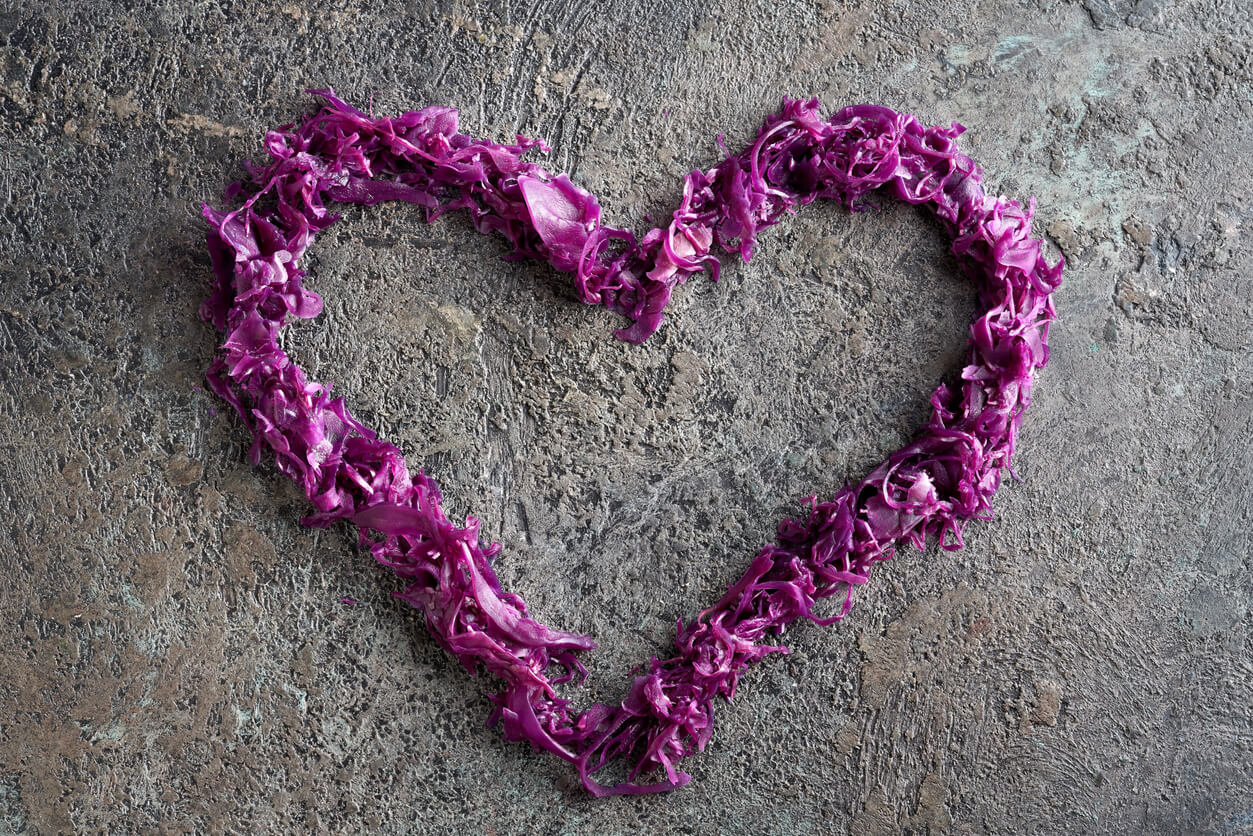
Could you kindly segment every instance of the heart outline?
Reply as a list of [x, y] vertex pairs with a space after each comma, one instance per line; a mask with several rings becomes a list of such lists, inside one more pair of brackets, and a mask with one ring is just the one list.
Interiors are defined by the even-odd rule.
[[[1034, 208], [983, 194], [980, 168], [955, 147], [963, 126], [931, 127], [882, 106], [857, 105], [821, 121], [816, 100], [789, 100], [766, 120], [754, 144], [706, 172], [692, 171], [671, 224], [642, 237], [603, 224], [595, 197], [520, 156], [544, 143], [520, 137], [508, 147], [458, 134], [456, 110], [439, 106], [378, 119], [356, 110], [328, 91], [315, 91], [327, 104], [301, 125], [266, 133], [269, 166], [248, 166], [252, 181], [232, 184], [226, 198], [248, 197], [232, 212], [203, 206], [215, 286], [200, 315], [227, 335], [207, 374], [211, 388], [233, 406], [253, 434], [252, 463], [269, 447], [280, 470], [299, 482], [317, 511], [301, 523], [323, 527], [345, 519], [358, 527], [360, 544], [409, 584], [397, 596], [422, 610], [433, 637], [474, 673], [481, 666], [506, 681], [490, 723], [503, 722], [506, 740], [524, 740], [576, 764], [584, 787], [596, 795], [669, 790], [690, 780], [674, 764], [709, 743], [715, 697], [733, 698], [739, 677], [751, 664], [783, 648], [762, 641], [800, 616], [825, 625], [842, 619], [873, 564], [889, 558], [900, 540], [922, 546], [931, 533], [945, 550], [959, 548], [965, 520], [985, 517], [1011, 454], [1036, 371], [1048, 361], [1047, 335], [1063, 264], [1048, 265], [1030, 227]], [[619, 706], [595, 705], [575, 716], [553, 686], [587, 674], [576, 655], [596, 646], [589, 637], [549, 628], [529, 618], [522, 598], [503, 590], [490, 566], [500, 544], [480, 545], [477, 518], [459, 528], [444, 516], [438, 485], [421, 470], [413, 477], [398, 449], [377, 437], [320, 384], [310, 382], [277, 344], [277, 331], [292, 319], [316, 317], [322, 300], [304, 287], [298, 262], [318, 232], [337, 220], [322, 199], [365, 204], [401, 199], [425, 207], [429, 221], [451, 209], [467, 210], [479, 231], [501, 233], [515, 245], [510, 258], [541, 257], [574, 277], [582, 302], [604, 305], [634, 321], [616, 336], [638, 344], [660, 327], [673, 287], [706, 268], [717, 279], [713, 243], [750, 259], [758, 231], [818, 197], [837, 197], [850, 209], [864, 208], [866, 194], [889, 185], [905, 201], [930, 206], [953, 236], [952, 250], [979, 285], [980, 312], [974, 319], [961, 392], [941, 384], [932, 395], [932, 417], [917, 438], [825, 503], [810, 496], [808, 520], [783, 520], [775, 543], [764, 547], [723, 598], [677, 630], [678, 656], [652, 662]], [[618, 757], [636, 759], [626, 783], [606, 787], [593, 780], [594, 773]], [[813, 615], [814, 603], [844, 591], [843, 607], [829, 619]], [[637, 784], [641, 772], [663, 768], [665, 781]]]

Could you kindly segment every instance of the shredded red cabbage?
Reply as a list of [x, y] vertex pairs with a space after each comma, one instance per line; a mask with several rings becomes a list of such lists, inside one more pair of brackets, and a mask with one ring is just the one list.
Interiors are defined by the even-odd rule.
[[[542, 143], [519, 137], [514, 145], [499, 145], [457, 133], [457, 111], [441, 106], [374, 119], [325, 91], [317, 91], [327, 104], [313, 118], [266, 134], [267, 166], [249, 166], [250, 178], [226, 192], [243, 205], [228, 211], [204, 206], [215, 284], [201, 314], [227, 336], [207, 375], [212, 389], [233, 406], [254, 435], [253, 463], [269, 448], [280, 470], [300, 483], [316, 511], [302, 522], [320, 528], [344, 519], [358, 527], [362, 545], [407, 583], [399, 596], [421, 610], [434, 638], [473, 672], [483, 667], [504, 681], [493, 715], [509, 740], [526, 740], [575, 764], [587, 790], [596, 795], [664, 791], [689, 782], [677, 762], [710, 742], [715, 697], [730, 699], [749, 665], [782, 648], [769, 640], [798, 617], [829, 625], [848, 613], [854, 589], [903, 540], [920, 546], [932, 535], [944, 549], [959, 549], [965, 521], [990, 516], [990, 500], [1010, 459], [1035, 372], [1048, 360], [1047, 336], [1063, 265], [1049, 266], [1030, 230], [1034, 208], [983, 193], [980, 169], [955, 147], [962, 126], [932, 127], [882, 106], [858, 105], [820, 119], [817, 101], [785, 101], [748, 149], [688, 178], [671, 224], [642, 237], [602, 224], [596, 198], [521, 156]], [[758, 232], [815, 198], [836, 198], [851, 209], [865, 208], [864, 196], [883, 187], [905, 201], [930, 207], [952, 233], [952, 250], [978, 286], [979, 302], [960, 388], [937, 387], [931, 418], [916, 439], [827, 501], [810, 498], [808, 516], [780, 523], [776, 542], [765, 547], [722, 599], [679, 628], [674, 656], [654, 660], [618, 706], [599, 704], [577, 713], [553, 686], [586, 674], [576, 654], [595, 647], [590, 637], [548, 628], [528, 617], [523, 599], [502, 589], [490, 564], [500, 545], [483, 545], [473, 516], [461, 527], [446, 519], [436, 483], [421, 471], [413, 476], [398, 448], [380, 439], [292, 362], [277, 344], [278, 330], [294, 318], [316, 317], [322, 300], [303, 286], [299, 261], [316, 234], [337, 220], [325, 201], [368, 204], [397, 199], [420, 205], [430, 220], [454, 208], [468, 213], [478, 231], [500, 233], [513, 245], [512, 258], [545, 258], [559, 271], [572, 273], [583, 302], [606, 306], [632, 321], [616, 335], [637, 344], [658, 329], [673, 287], [706, 267], [717, 278], [713, 243], [750, 259]], [[615, 758], [629, 759], [628, 782], [604, 787], [593, 775]], [[834, 595], [843, 599], [838, 612], [824, 620], [813, 613], [816, 602]], [[663, 775], [649, 784], [639, 780], [657, 768]]]

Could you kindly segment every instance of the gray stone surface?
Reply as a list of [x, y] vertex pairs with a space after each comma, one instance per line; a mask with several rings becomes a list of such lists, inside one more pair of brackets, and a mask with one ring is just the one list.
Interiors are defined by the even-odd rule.
[[[203, 0], [31, 3], [0, 2], [0, 572], [0, 832], [409, 832], [528, 833], [1253, 832], [1253, 658], [1250, 376], [1253, 28], [1244, 0], [979, 0], [819, 3], [767, 0], [449, 5]], [[551, 164], [601, 195], [610, 221], [637, 227], [670, 211], [687, 168], [716, 161], [715, 133], [736, 148], [785, 94], [820, 96], [828, 106], [871, 100], [970, 127], [962, 143], [984, 165], [992, 191], [1039, 198], [1039, 226], [1069, 259], [1049, 368], [1042, 375], [1015, 460], [1023, 481], [1003, 488], [994, 521], [972, 525], [963, 552], [909, 551], [880, 568], [841, 627], [790, 632], [791, 653], [752, 672], [685, 789], [660, 798], [596, 801], [583, 796], [567, 767], [484, 728], [491, 682], [471, 678], [441, 653], [345, 530], [302, 530], [303, 498], [270, 466], [249, 466], [245, 432], [200, 385], [216, 336], [195, 317], [209, 280], [197, 202], [214, 199], [268, 129], [310, 109], [304, 87], [326, 85], [386, 113], [437, 102], [461, 107], [465, 130], [502, 139], [520, 131], [552, 142]], [[716, 597], [801, 496], [834, 491], [913, 433], [935, 380], [953, 372], [973, 303], [934, 224], [903, 206], [856, 217], [824, 205], [769, 232], [755, 261], [679, 291], [668, 326], [644, 348], [613, 341], [614, 316], [577, 305], [563, 278], [542, 265], [503, 263], [503, 243], [476, 235], [462, 217], [427, 226], [402, 207], [353, 210], [311, 253], [311, 285], [329, 299], [326, 314], [291, 331], [293, 354], [446, 485], [453, 513], [475, 513], [506, 547], [498, 570], [546, 622], [596, 635], [591, 696], [620, 697], [629, 668], [667, 646], [673, 623]]]

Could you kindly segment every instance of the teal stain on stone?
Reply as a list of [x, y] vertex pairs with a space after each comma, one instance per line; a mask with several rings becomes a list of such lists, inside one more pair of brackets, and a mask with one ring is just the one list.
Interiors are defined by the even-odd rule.
[[130, 585], [123, 583], [120, 588], [121, 596], [124, 603], [129, 607], [137, 612], [142, 613], [146, 611], [147, 607], [142, 600], [137, 597]]
[[992, 60], [997, 63], [1005, 63], [1011, 66], [1017, 63], [1017, 59], [1025, 53], [1034, 43], [1034, 39], [1028, 35], [1019, 35], [1004, 38], [998, 42], [992, 51]]
[[93, 744], [102, 741], [117, 742], [121, 741], [127, 730], [126, 725], [119, 722], [100, 728], [90, 737]]

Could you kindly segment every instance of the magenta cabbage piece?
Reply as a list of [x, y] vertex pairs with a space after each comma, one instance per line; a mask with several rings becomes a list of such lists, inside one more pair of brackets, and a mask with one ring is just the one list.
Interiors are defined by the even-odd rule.
[[[301, 485], [315, 511], [302, 522], [321, 527], [345, 520], [359, 528], [361, 545], [406, 583], [399, 596], [421, 610], [434, 639], [473, 672], [484, 668], [503, 682], [492, 718], [509, 740], [524, 740], [575, 764], [585, 787], [595, 795], [654, 792], [688, 783], [678, 761], [709, 744], [716, 698], [730, 699], [748, 666], [784, 648], [770, 642], [799, 617], [829, 625], [848, 613], [854, 589], [902, 542], [959, 549], [965, 521], [990, 516], [990, 501], [1009, 462], [1035, 374], [1048, 359], [1047, 336], [1063, 265], [1049, 266], [1030, 230], [1033, 209], [983, 192], [980, 169], [954, 143], [963, 127], [930, 127], [885, 107], [860, 104], [821, 119], [817, 101], [785, 100], [749, 148], [687, 178], [672, 222], [641, 237], [603, 224], [596, 198], [521, 156], [544, 144], [523, 137], [505, 146], [459, 134], [455, 109], [434, 106], [393, 117], [368, 117], [326, 91], [316, 91], [327, 104], [306, 122], [266, 134], [267, 165], [249, 167], [249, 178], [228, 188], [230, 211], [204, 206], [215, 283], [201, 315], [226, 335], [207, 375], [213, 390], [231, 404], [254, 435], [251, 460], [272, 454], [278, 468]], [[638, 344], [658, 329], [673, 288], [698, 271], [719, 272], [713, 245], [750, 259], [760, 231], [816, 198], [832, 198], [857, 211], [877, 189], [932, 209], [952, 234], [952, 250], [978, 287], [979, 306], [959, 387], [935, 389], [930, 420], [917, 437], [862, 479], [822, 502], [811, 496], [807, 515], [780, 523], [776, 541], [763, 548], [722, 599], [679, 627], [673, 656], [652, 660], [619, 705], [574, 710], [553, 686], [586, 675], [577, 655], [595, 646], [587, 636], [551, 629], [529, 618], [523, 599], [502, 589], [490, 565], [500, 545], [480, 543], [478, 519], [459, 526], [446, 518], [436, 483], [422, 471], [412, 474], [399, 450], [359, 422], [327, 388], [308, 380], [277, 343], [285, 323], [318, 315], [322, 300], [304, 287], [299, 261], [317, 233], [338, 219], [325, 204], [402, 200], [419, 205], [431, 221], [450, 209], [466, 211], [477, 230], [502, 234], [513, 246], [512, 258], [542, 258], [573, 277], [583, 302], [603, 305], [632, 321], [616, 335]], [[631, 765], [627, 782], [605, 787], [593, 777], [606, 764], [621, 757]], [[834, 615], [819, 619], [813, 607], [829, 596], [840, 602]]]

